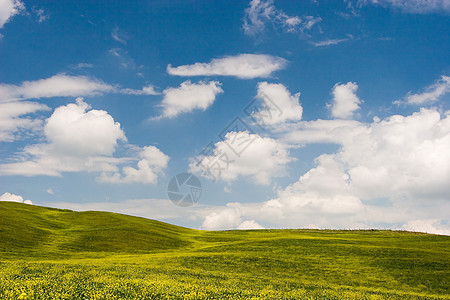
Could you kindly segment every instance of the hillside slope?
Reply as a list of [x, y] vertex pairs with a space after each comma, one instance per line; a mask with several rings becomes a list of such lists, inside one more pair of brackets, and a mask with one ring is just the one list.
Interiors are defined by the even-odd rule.
[[132, 253], [171, 249], [186, 246], [190, 243], [190, 235], [195, 234], [195, 230], [176, 226], [153, 220], [112, 213], [91, 211], [79, 212], [1, 201], [0, 207], [0, 252], [18, 255], [25, 253], [29, 256], [51, 254], [68, 254], [82, 252], [119, 252]]

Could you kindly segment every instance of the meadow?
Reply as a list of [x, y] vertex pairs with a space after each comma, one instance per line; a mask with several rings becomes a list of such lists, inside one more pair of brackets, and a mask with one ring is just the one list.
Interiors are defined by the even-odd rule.
[[450, 299], [450, 237], [410, 232], [370, 230], [354, 231], [316, 230], [278, 230], [204, 231], [189, 229], [142, 218], [104, 212], [75, 212], [9, 202], [0, 202], [0, 299]]

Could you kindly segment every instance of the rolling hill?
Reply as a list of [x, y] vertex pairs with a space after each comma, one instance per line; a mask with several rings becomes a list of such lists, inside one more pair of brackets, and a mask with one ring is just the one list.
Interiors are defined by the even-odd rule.
[[450, 237], [418, 233], [374, 230], [354, 231], [320, 230], [281, 230], [205, 231], [189, 229], [147, 219], [105, 212], [78, 212], [0, 201], [0, 299], [251, 299], [450, 299]]
[[83, 252], [109, 252], [132, 253], [145, 252], [168, 249], [174, 249], [188, 245], [190, 241], [189, 236], [195, 234], [195, 230], [184, 228], [153, 220], [112, 213], [91, 211], [80, 212], [35, 206], [12, 202], [0, 202], [0, 246], [0, 252], [18, 255], [25, 253], [29, 256], [54, 255], [68, 255]]

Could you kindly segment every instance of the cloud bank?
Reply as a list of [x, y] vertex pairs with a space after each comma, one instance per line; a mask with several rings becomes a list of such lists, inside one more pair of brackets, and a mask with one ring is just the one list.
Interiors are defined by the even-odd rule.
[[269, 224], [276, 227], [303, 228], [392, 228], [425, 231], [444, 234], [450, 233], [450, 226], [446, 225], [450, 204], [448, 197], [450, 193], [450, 134], [450, 114], [442, 114], [434, 109], [421, 109], [420, 111], [407, 116], [394, 115], [382, 120], [376, 117], [372, 123], [366, 123], [350, 120], [320, 120], [295, 123], [279, 130], [283, 132], [280, 139], [283, 143], [292, 147], [299, 147], [312, 143], [335, 143], [341, 147], [335, 153], [319, 155], [316, 159], [316, 166], [305, 173], [295, 182], [280, 190], [276, 198], [260, 203], [236, 203], [218, 208], [205, 218], [205, 227], [217, 228], [209, 224], [213, 221], [223, 228], [236, 228], [238, 220], [254, 220], [260, 224]]

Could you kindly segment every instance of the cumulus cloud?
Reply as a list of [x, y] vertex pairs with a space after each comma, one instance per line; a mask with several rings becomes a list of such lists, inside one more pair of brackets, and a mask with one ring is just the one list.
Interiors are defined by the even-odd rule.
[[169, 87], [163, 91], [164, 97], [161, 104], [163, 111], [162, 115], [158, 118], [168, 117], [166, 118], [172, 118], [182, 113], [189, 112], [196, 109], [205, 110], [212, 105], [215, 100], [217, 94], [223, 93], [220, 82], [214, 81], [201, 81], [198, 83], [191, 83], [191, 81], [186, 81], [176, 88]]
[[[433, 84], [427, 87], [423, 93], [418, 94], [414, 94], [408, 93], [405, 99], [408, 104], [422, 104], [439, 100], [441, 97], [450, 92], [450, 77], [442, 75], [440, 79]], [[396, 101], [396, 103], [401, 103], [401, 101]]]
[[49, 109], [46, 105], [33, 102], [24, 101], [22, 102], [14, 102], [0, 103], [0, 142], [11, 142], [19, 138], [21, 134], [29, 134], [30, 131], [35, 132], [42, 129], [42, 120], [29, 117], [28, 115], [40, 111]]
[[[343, 172], [348, 175], [352, 193], [362, 199], [387, 197], [392, 198], [406, 197], [413, 199], [445, 199], [450, 190], [446, 183], [450, 178], [450, 115], [441, 116], [435, 109], [422, 109], [408, 116], [394, 115], [382, 121], [375, 118], [374, 123], [346, 122], [336, 123], [332, 119], [330, 124], [336, 126], [330, 130], [324, 129], [325, 120], [311, 122], [301, 131], [325, 131], [322, 135], [323, 142], [333, 142], [341, 145], [341, 151], [324, 156], [338, 164]], [[310, 139], [311, 133], [295, 135], [291, 133], [286, 133], [286, 143], [298, 143], [302, 145]], [[319, 159], [319, 167], [323, 165]]]
[[329, 106], [331, 109], [332, 116], [336, 118], [348, 119], [353, 117], [354, 111], [359, 110], [359, 105], [361, 101], [356, 94], [358, 87], [357, 83], [349, 82], [345, 84], [336, 84], [333, 88], [332, 95], [333, 93], [333, 98], [332, 102]]
[[244, 79], [249, 79], [259, 77], [268, 77], [272, 73], [285, 67], [288, 61], [280, 57], [260, 54], [239, 54], [239, 55], [213, 59], [208, 63], [197, 63], [190, 65], [184, 65], [176, 67], [168, 65], [167, 72], [172, 75], [183, 76], [210, 76], [214, 75], [225, 76], [233, 76]]
[[231, 207], [227, 207], [217, 212], [212, 212], [205, 217], [200, 229], [209, 230], [216, 230], [233, 229], [237, 227], [242, 221], [239, 210], [235, 208]]
[[[167, 157], [154, 147], [146, 147], [137, 149], [138, 157], [127, 157], [117, 158], [113, 155], [120, 141], [126, 142], [126, 137], [118, 122], [114, 121], [113, 117], [103, 110], [94, 110], [81, 98], [77, 98], [76, 103], [72, 103], [58, 107], [46, 121], [44, 127], [46, 143], [29, 145], [24, 148], [23, 152], [18, 154], [15, 162], [0, 164], [0, 175], [18, 175], [33, 176], [37, 175], [60, 176], [65, 172], [100, 172], [99, 181], [120, 182], [141, 182], [152, 183], [156, 182], [156, 177], [167, 164]], [[108, 174], [118, 173], [118, 165], [130, 163], [138, 159], [138, 169], [123, 166], [124, 178], [119, 175], [114, 175], [114, 179], [106, 180]], [[162, 158], [162, 162], [156, 161]]]
[[122, 176], [118, 171], [111, 174], [104, 172], [99, 178], [99, 182], [120, 183], [126, 183], [135, 182], [156, 184], [159, 175], [167, 166], [169, 159], [170, 158], [157, 148], [153, 146], [148, 146], [143, 148], [139, 154], [140, 159], [137, 163], [137, 168], [135, 168], [128, 166], [122, 168]]
[[270, 183], [272, 177], [280, 177], [285, 175], [285, 167], [292, 159], [289, 155], [287, 147], [273, 139], [244, 131], [235, 132], [231, 131], [226, 134], [224, 140], [216, 143], [213, 152], [209, 155], [195, 157], [191, 162], [190, 167], [190, 171], [214, 180], [219, 179], [229, 182], [235, 181], [238, 177], [242, 176], [251, 178], [258, 184], [266, 185]]
[[58, 107], [46, 122], [45, 129], [45, 134], [47, 139], [52, 146], [55, 152], [68, 155], [79, 157], [102, 155], [109, 156], [113, 154], [119, 140], [126, 140], [124, 133], [117, 122], [105, 111], [101, 110], [89, 110], [90, 106], [84, 102], [82, 98], [77, 98], [76, 103], [71, 103], [65, 106]]
[[258, 229], [266, 229], [255, 221], [253, 220], [247, 220], [243, 222], [236, 228], [241, 230]]
[[0, 201], [6, 201], [22, 203], [28, 204], [32, 204], [32, 201], [30, 200], [24, 200], [22, 196], [17, 195], [9, 193], [10, 192], [6, 192], [0, 196]]
[[27, 145], [16, 162], [0, 165], [0, 174], [7, 175], [42, 175], [61, 176], [61, 172], [76, 172], [84, 170], [99, 170], [115, 168], [115, 159], [111, 158], [119, 140], [126, 141], [125, 135], [119, 125], [106, 111], [98, 110], [89, 110], [90, 106], [81, 98], [77, 98], [76, 103], [71, 103], [67, 105], [58, 107], [46, 121], [44, 127], [44, 132], [47, 143]]
[[433, 13], [450, 13], [450, 2], [447, 0], [358, 0], [358, 5], [379, 5], [399, 9], [403, 12], [408, 13], [424, 14]]
[[116, 89], [114, 87], [99, 80], [85, 76], [71, 76], [64, 74], [58, 74], [49, 78], [32, 81], [25, 81], [18, 85], [0, 83], [0, 101], [11, 101], [38, 98], [61, 97], [71, 97], [97, 95], [107, 92], [112, 92]]
[[258, 123], [266, 125], [275, 125], [290, 121], [297, 121], [301, 120], [303, 111], [302, 107], [299, 102], [300, 93], [293, 94], [292, 96], [284, 85], [280, 84], [272, 84], [265, 82], [260, 82], [258, 85], [258, 93], [256, 98], [261, 100], [263, 104], [263, 108], [257, 111], [252, 113], [252, 116], [258, 120]]
[[277, 9], [274, 5], [273, 0], [253, 0], [249, 2], [249, 7], [245, 9], [245, 15], [242, 28], [243, 28], [245, 34], [252, 36], [256, 36], [265, 32], [266, 28], [266, 24], [270, 24], [291, 33], [303, 33], [307, 30], [309, 30], [316, 24], [321, 21], [321, 17], [305, 16], [300, 17], [298, 16], [288, 16], [283, 10]]
[[361, 200], [349, 191], [349, 177], [337, 162], [335, 162], [330, 156], [324, 155], [317, 159], [318, 166], [312, 169], [300, 177], [299, 181], [287, 187], [283, 190], [279, 191], [278, 198], [268, 201], [261, 206], [261, 214], [270, 221], [276, 221], [277, 218], [286, 218], [289, 225], [308, 227], [312, 227], [343, 226], [342, 221], [349, 216], [362, 213], [364, 208]]
[[16, 15], [26, 8], [25, 7], [23, 3], [19, 0], [0, 0], [0, 29], [15, 15]]

